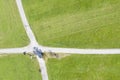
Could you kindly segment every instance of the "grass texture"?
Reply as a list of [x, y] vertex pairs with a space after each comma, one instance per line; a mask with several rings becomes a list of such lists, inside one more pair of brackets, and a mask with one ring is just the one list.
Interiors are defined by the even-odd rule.
[[49, 76], [49, 80], [120, 80], [120, 55], [73, 55], [69, 56], [65, 58], [59, 60], [55, 59], [49, 59], [47, 63], [48, 72]]
[[21, 20], [18, 10], [16, 3], [16, 1], [14, 0], [0, 0], [0, 48], [13, 47], [21, 47], [26, 45], [30, 42], [29, 41], [26, 34], [23, 26]]
[[39, 43], [46, 46], [61, 47], [65, 47], [84, 48], [120, 48], [120, 7], [120, 0], [34, 0], [22, 0], [27, 17], [34, 32], [36, 36]]
[[37, 60], [33, 59], [35, 60], [31, 60], [30, 57], [22, 55], [2, 55], [4, 56], [0, 56], [0, 80], [41, 80], [41, 75], [39, 71], [39, 66]]

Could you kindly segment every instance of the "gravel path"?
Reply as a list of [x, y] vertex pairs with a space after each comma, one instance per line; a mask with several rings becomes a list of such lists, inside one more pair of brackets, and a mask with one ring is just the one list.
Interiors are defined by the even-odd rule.
[[37, 59], [39, 63], [39, 65], [41, 70], [42, 80], [48, 80], [48, 76], [46, 67], [45, 62], [43, 58], [39, 58], [37, 55]]
[[[26, 17], [24, 11], [21, 0], [16, 0], [17, 5], [19, 10], [20, 15], [25, 29], [30, 41], [29, 47], [34, 48], [32, 47], [37, 47], [41, 48], [38, 44], [34, 34], [31, 29]], [[46, 67], [45, 62], [43, 58], [39, 58], [36, 54], [37, 59], [39, 63], [40, 68], [41, 70], [42, 80], [48, 80], [47, 70]], [[32, 48], [31, 50], [33, 50]], [[29, 50], [29, 49], [28, 48], [28, 50]]]
[[120, 54], [120, 49], [84, 49], [70, 48], [59, 48], [49, 47], [45, 47], [44, 46], [43, 51], [57, 53], [62, 53], [75, 54]]
[[[77, 54], [120, 54], [120, 48], [116, 49], [84, 49], [68, 48], [61, 48], [49, 47], [45, 47], [41, 45], [39, 45], [36, 39], [34, 34], [31, 29], [27, 19], [25, 15], [21, 0], [16, 0], [17, 6], [19, 10], [19, 11], [23, 24], [24, 27], [28, 37], [30, 41], [30, 44], [28, 46], [20, 48], [12, 48], [0, 49], [0, 54], [6, 53], [9, 54], [13, 53], [15, 54], [22, 53], [26, 51], [27, 52], [33, 52], [33, 47], [38, 47], [44, 52], [49, 52], [62, 53]], [[47, 70], [46, 68], [44, 59], [40, 58], [37, 56], [37, 59], [39, 63], [41, 71], [42, 76], [42, 80], [48, 80]]]

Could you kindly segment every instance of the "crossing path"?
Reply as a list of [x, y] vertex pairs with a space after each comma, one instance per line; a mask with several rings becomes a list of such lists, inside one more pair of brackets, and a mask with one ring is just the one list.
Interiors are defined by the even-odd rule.
[[[41, 49], [41, 46], [39, 46], [36, 39], [34, 33], [32, 32], [30, 25], [29, 25], [28, 21], [25, 15], [25, 16], [24, 9], [23, 10], [22, 1], [21, 0], [16, 0], [17, 6], [19, 10], [19, 12], [23, 23], [23, 25], [25, 29], [30, 41], [30, 43], [28, 47], [30, 48], [32, 51], [33, 49], [31, 49], [31, 48], [33, 48], [33, 47], [39, 47]], [[41, 70], [42, 80], [48, 80], [48, 74], [47, 74], [47, 69], [46, 68], [45, 62], [43, 58], [41, 58], [36, 55], [38, 62], [39, 62], [39, 65]], [[28, 50], [30, 50], [28, 49]], [[29, 52], [29, 51], [28, 51]]]
[[[25, 13], [22, 5], [22, 1], [20, 0], [16, 0], [17, 5], [22, 21], [24, 27], [27, 35], [30, 41], [30, 44], [27, 46], [20, 48], [12, 48], [0, 49], [0, 54], [4, 54], [2, 53], [6, 54], [5, 53], [9, 54], [13, 53], [11, 54], [16, 54], [20, 53], [20, 54], [24, 52], [29, 52], [33, 53], [33, 47], [37, 47], [43, 51], [41, 52], [50, 52], [61, 53], [76, 54], [120, 54], [120, 48], [116, 49], [84, 49], [68, 48], [63, 48], [47, 47], [43, 46], [38, 44], [38, 43], [35, 37], [34, 33], [33, 33], [31, 28], [25, 15]], [[41, 70], [42, 79], [44, 80], [48, 80], [48, 76], [47, 71], [45, 64], [45, 62], [43, 58], [38, 58], [40, 57], [36, 56], [40, 66]]]

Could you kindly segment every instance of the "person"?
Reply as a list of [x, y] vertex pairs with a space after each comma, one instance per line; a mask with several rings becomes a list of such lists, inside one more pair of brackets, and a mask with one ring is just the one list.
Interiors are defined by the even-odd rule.
[[31, 60], [33, 57], [31, 54], [30, 56]]
[[26, 55], [26, 52], [23, 52], [24, 55]]
[[41, 69], [39, 69], [39, 72], [41, 72]]

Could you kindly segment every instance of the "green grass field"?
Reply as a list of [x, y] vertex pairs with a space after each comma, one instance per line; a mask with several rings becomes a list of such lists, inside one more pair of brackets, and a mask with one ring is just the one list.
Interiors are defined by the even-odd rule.
[[11, 47], [21, 47], [26, 45], [29, 43], [29, 39], [28, 41], [27, 36], [23, 27], [20, 16], [18, 10], [15, 0], [0, 0], [0, 48]]
[[[120, 48], [120, 0], [34, 0], [22, 0], [24, 5], [25, 11], [27, 15], [27, 17], [39, 43], [46, 46], [66, 47], [85, 48]], [[46, 61], [49, 78], [49, 80], [120, 80], [120, 55], [72, 55], [59, 60], [57, 59], [50, 59], [49, 58], [47, 62]], [[0, 48], [11, 47], [19, 47], [27, 45], [29, 41], [27, 37], [21, 21], [15, 1], [16, 0], [0, 0]], [[40, 68], [36, 59], [30, 59], [30, 57], [22, 55], [0, 55], [0, 80], [41, 80], [41, 76], [38, 70]]]
[[39, 43], [46, 46], [68, 47], [81, 48], [120, 48], [120, 4], [120, 0], [34, 0], [21, 0], [24, 2], [23, 3], [27, 17], [30, 23]]
[[120, 80], [120, 55], [74, 55], [67, 57], [60, 60], [54, 59], [49, 59], [47, 63], [49, 78], [49, 80]]
[[2, 55], [4, 56], [0, 56], [0, 80], [41, 80], [41, 75], [38, 70], [39, 70], [39, 66], [37, 60], [35, 59], [31, 60], [30, 57], [22, 55]]
[[[120, 78], [120, 68], [120, 55], [72, 55], [67, 57], [66, 57], [62, 59], [50, 59], [45, 63], [47, 63], [47, 67], [49, 78], [49, 80], [119, 80]], [[0, 56], [0, 80], [41, 80], [41, 76], [38, 70], [39, 68], [39, 67], [38, 63], [36, 59], [32, 59], [32, 61], [29, 56], [19, 55], [4, 55]]]

